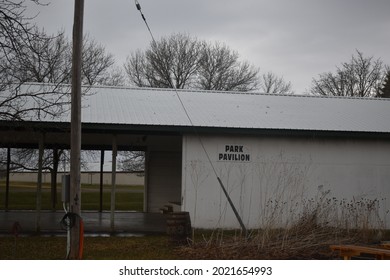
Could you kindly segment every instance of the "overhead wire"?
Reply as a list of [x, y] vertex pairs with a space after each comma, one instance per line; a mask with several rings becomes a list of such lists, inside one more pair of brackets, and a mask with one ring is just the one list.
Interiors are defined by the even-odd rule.
[[[191, 117], [176, 87], [170, 79], [168, 81], [173, 90], [174, 90], [183, 110], [194, 132], [197, 137], [200, 144], [215, 175], [228, 201], [231, 206], [234, 213], [242, 229], [243, 235], [246, 237], [248, 237], [246, 228], [228, 193], [219, 176], [209, 154], [206, 149], [202, 139]], [[157, 45], [156, 41], [145, 17], [142, 10], [140, 3], [136, 0], [135, 0], [135, 4], [137, 9], [140, 13], [143, 20], [144, 21], [153, 41], [153, 44]]]
[[[218, 176], [209, 156], [209, 155], [199, 135], [191, 118], [179, 94], [176, 87], [172, 82], [170, 79], [168, 80], [170, 87], [174, 90], [179, 101], [183, 109], [186, 116], [189, 121], [192, 128], [198, 137], [202, 147], [209, 161], [216, 176], [218, 177]], [[142, 18], [145, 23], [148, 30], [151, 36], [153, 44], [157, 45], [156, 41], [144, 15], [140, 4], [137, 0], [135, 0], [135, 4], [138, 11], [139, 11]]]
[[[190, 123], [191, 127], [197, 136], [209, 162], [211, 165], [214, 173], [218, 178], [218, 175], [209, 155], [197, 130], [183, 101], [181, 98], [177, 89], [170, 79], [168, 81], [173, 90], [174, 90], [183, 110], [187, 118]], [[141, 6], [137, 0], [135, 0], [136, 7], [139, 12], [140, 12], [141, 16], [145, 23], [148, 29], [152, 39], [153, 43], [156, 44], [156, 41], [144, 15], [142, 12], [142, 10]]]

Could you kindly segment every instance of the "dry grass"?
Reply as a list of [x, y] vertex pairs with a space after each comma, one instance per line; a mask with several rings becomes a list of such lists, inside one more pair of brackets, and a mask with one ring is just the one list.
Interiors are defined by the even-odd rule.
[[[135, 237], [86, 237], [84, 244], [84, 259], [99, 260], [128, 260], [181, 259], [230, 259], [234, 260], [245, 259], [277, 259], [286, 260], [297, 259], [301, 260], [312, 259], [339, 259], [338, 255], [329, 249], [329, 245], [336, 244], [372, 244], [377, 242], [378, 231], [373, 230], [369, 231], [358, 230], [354, 231], [339, 230], [334, 228], [320, 226], [301, 219], [300, 223], [289, 229], [259, 230], [252, 231], [247, 239], [241, 236], [239, 231], [227, 231], [222, 230], [208, 231], [196, 230], [195, 242], [190, 241], [188, 246], [174, 247], [166, 235], [162, 235]], [[0, 237], [0, 259], [46, 260], [55, 259], [64, 259], [66, 252], [66, 237], [42, 237], [38, 236], [14, 238], [15, 237]], [[390, 232], [386, 231], [382, 234], [383, 239], [390, 240]]]
[[[371, 201], [366, 203], [359, 201], [355, 203], [348, 203], [349, 209], [353, 209], [349, 214], [337, 219], [336, 214], [341, 210], [334, 205], [341, 205], [338, 201], [332, 203], [328, 200], [322, 200], [307, 206], [296, 222], [289, 222], [290, 226], [282, 228], [269, 227], [251, 231], [247, 237], [241, 236], [239, 231], [230, 231], [217, 230], [210, 233], [198, 232], [189, 243], [189, 247], [183, 247], [178, 250], [179, 254], [183, 255], [190, 259], [301, 259], [338, 259], [339, 255], [330, 251], [329, 246], [335, 244], [351, 244], [372, 245], [390, 239], [390, 232], [379, 227], [382, 223], [377, 220], [377, 210]], [[340, 224], [349, 226], [343, 228]], [[355, 225], [353, 229], [350, 224]]]
[[[338, 259], [340, 256], [330, 251], [329, 246], [335, 244], [358, 244], [371, 245], [377, 243], [377, 237], [378, 231], [374, 230], [369, 232], [357, 230], [355, 231], [344, 231], [333, 228], [319, 227], [309, 227], [302, 227], [295, 229], [277, 229], [270, 231], [259, 230], [253, 231], [248, 238], [244, 238], [237, 233], [219, 231], [207, 236], [203, 234], [203, 242], [198, 236], [198, 241], [193, 243], [189, 241], [189, 246], [178, 248], [178, 254], [184, 256], [189, 259], [278, 259], [282, 260], [295, 259], [305, 260], [308, 259]], [[390, 238], [390, 234], [387, 232], [387, 238]]]

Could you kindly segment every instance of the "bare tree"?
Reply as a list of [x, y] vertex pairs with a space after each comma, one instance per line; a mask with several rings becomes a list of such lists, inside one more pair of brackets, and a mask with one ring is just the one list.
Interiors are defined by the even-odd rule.
[[119, 153], [119, 167], [121, 170], [133, 172], [142, 171], [144, 171], [145, 165], [145, 152], [141, 151], [131, 151], [127, 152], [123, 151]]
[[139, 87], [151, 87], [153, 86], [152, 81], [149, 80], [148, 77], [149, 76], [146, 70], [146, 61], [144, 53], [141, 50], [137, 50], [128, 56], [124, 65], [124, 68], [130, 83]]
[[[45, 149], [42, 160], [42, 170], [50, 173], [51, 201], [51, 206], [54, 211], [57, 205], [57, 177], [59, 168], [63, 164], [69, 166], [70, 161], [69, 154], [66, 150], [56, 147], [49, 149]], [[38, 162], [39, 152], [37, 149], [21, 148], [16, 149], [12, 149], [12, 153], [10, 165], [11, 165], [11, 170], [15, 171], [26, 170], [36, 172], [38, 171]], [[83, 151], [81, 164], [83, 170], [88, 170], [88, 163], [92, 160], [96, 160], [95, 154], [90, 151]], [[1, 165], [5, 166], [7, 164], [6, 160], [5, 149], [0, 149], [0, 173], [1, 171]]]
[[[25, 15], [25, 1], [15, 1], [5, 0], [0, 2], [0, 120], [10, 120], [14, 121], [29, 120], [35, 120], [50, 117], [55, 118], [64, 112], [65, 106], [69, 101], [69, 93], [59, 86], [45, 87], [33, 87], [23, 86], [25, 82], [34, 81], [45, 82], [50, 81], [58, 81], [54, 74], [54, 70], [58, 68], [62, 60], [58, 54], [63, 54], [64, 50], [61, 40], [61, 36], [56, 39], [57, 44], [52, 44], [53, 39], [49, 37], [43, 32], [39, 32], [35, 25], [30, 24], [29, 20]], [[24, 157], [23, 161], [28, 163], [28, 157]], [[33, 2], [40, 4], [38, 0]], [[13, 165], [14, 169], [19, 165]], [[58, 80], [59, 84], [63, 80]]]
[[384, 78], [386, 73], [384, 64], [381, 59], [374, 59], [374, 57], [365, 57], [361, 51], [357, 50], [355, 55], [353, 55], [350, 61], [341, 64], [341, 66], [337, 67], [335, 73], [328, 72], [326, 73], [320, 74], [318, 79], [313, 79], [313, 84], [310, 90], [312, 94], [320, 95], [339, 96], [362, 97], [377, 97], [380, 93], [380, 89], [383, 84]]
[[[62, 91], [57, 95], [53, 94], [57, 88], [52, 88], [46, 92], [33, 90], [23, 91], [20, 90], [21, 85], [29, 80], [32, 75], [41, 80], [41, 75], [37, 75], [25, 64], [30, 64], [39, 65], [51, 59], [48, 55], [47, 50], [48, 43], [50, 39], [42, 33], [37, 31], [36, 26], [30, 24], [24, 15], [25, 10], [24, 1], [12, 1], [6, 0], [0, 2], [0, 119], [11, 120], [20, 120], [27, 117], [32, 118], [39, 119], [43, 116], [50, 115], [54, 117], [62, 112], [65, 99]], [[40, 72], [49, 75], [50, 70], [42, 68]], [[32, 1], [38, 4], [40, 1]]]
[[264, 73], [261, 77], [260, 87], [260, 91], [264, 93], [277, 94], [294, 94], [294, 92], [292, 88], [291, 82], [286, 82], [282, 77], [278, 77], [277, 75], [272, 72]]
[[114, 65], [110, 67], [109, 67], [104, 76], [100, 79], [100, 83], [101, 85], [110, 86], [125, 86], [126, 84], [126, 79], [124, 71], [119, 67], [115, 65]]
[[[71, 83], [71, 45], [61, 32], [55, 36], [49, 36], [33, 27], [30, 31], [38, 35], [30, 41], [32, 48], [27, 48], [20, 52], [14, 54], [12, 60], [7, 61], [0, 67], [7, 70], [6, 75], [2, 76], [14, 82], [9, 84], [9, 89], [2, 92], [0, 99], [0, 115], [2, 119], [19, 120], [39, 119], [50, 116], [54, 119], [64, 112], [70, 101], [69, 87], [63, 87], [62, 83]], [[114, 63], [113, 56], [107, 53], [103, 47], [92, 40], [86, 39], [87, 44], [83, 54], [83, 79], [86, 84], [95, 83], [101, 84], [109, 82], [111, 78], [109, 69]], [[58, 161], [64, 151], [60, 149], [54, 149], [49, 153], [44, 154], [45, 169], [50, 171], [52, 175], [51, 186], [52, 190], [53, 208], [55, 207], [56, 191], [56, 182], [58, 167]], [[36, 161], [30, 159], [37, 159], [37, 150], [18, 150], [13, 152], [14, 163], [20, 167], [30, 170], [37, 170]], [[29, 86], [30, 82], [51, 83], [51, 86]]]
[[[13, 76], [15, 80], [22, 82], [27, 82], [50, 83], [54, 84], [71, 83], [71, 67], [72, 45], [65, 36], [64, 32], [60, 32], [56, 35], [52, 36], [48, 36], [44, 31], [40, 31], [36, 28], [32, 29], [40, 40], [32, 41], [33, 48], [27, 49], [22, 53], [16, 56], [13, 61], [5, 66], [9, 69], [9, 74]], [[113, 55], [107, 52], [103, 46], [87, 36], [85, 36], [83, 45], [82, 70], [82, 79], [84, 85], [103, 85], [111, 82], [111, 69], [115, 62]], [[114, 79], [118, 80], [118, 73], [116, 73]]]
[[59, 84], [68, 81], [71, 66], [71, 62], [67, 59], [70, 46], [63, 34], [63, 31], [54, 36], [49, 36], [43, 31], [39, 31], [38, 28], [34, 28], [33, 30], [39, 40], [35, 40], [31, 42], [32, 48], [25, 49], [23, 53], [15, 56], [13, 61], [6, 66], [10, 69], [9, 75], [13, 76], [15, 80], [22, 82], [34, 82]]
[[[283, 78], [276, 75], [270, 72], [260, 77], [260, 70], [246, 61], [241, 61], [238, 52], [231, 50], [227, 45], [219, 43], [212, 43], [201, 41], [194, 37], [183, 34], [174, 34], [159, 41], [152, 42], [148, 50], [144, 51], [137, 50], [128, 56], [124, 67], [131, 84], [141, 87], [172, 88], [185, 89], [183, 88], [210, 90], [235, 91], [249, 91], [260, 90], [267, 93], [272, 93], [289, 94], [293, 93], [291, 83], [285, 82]], [[139, 166], [137, 162], [131, 162], [131, 156], [138, 161], [140, 157], [138, 153], [130, 154], [130, 158], [124, 160], [123, 166], [127, 167], [129, 162], [132, 169], [132, 164]]]
[[104, 46], [98, 43], [94, 39], [90, 39], [89, 36], [85, 36], [83, 41], [82, 68], [82, 78], [83, 84], [90, 85], [104, 85], [107, 81], [110, 74], [110, 67], [114, 66], [115, 61], [113, 55], [107, 52]]
[[[44, 31], [29, 23], [29, 19], [24, 16], [25, 10], [24, 1], [17, 2], [6, 0], [0, 3], [0, 120], [39, 120], [43, 118], [56, 118], [66, 111], [70, 100], [69, 87], [63, 87], [62, 83], [71, 83], [71, 45], [62, 31], [53, 36], [48, 36]], [[123, 74], [119, 71], [110, 71], [114, 63], [113, 56], [105, 51], [104, 47], [87, 37], [84, 39], [83, 66], [83, 82], [89, 84], [110, 84], [123, 82]], [[52, 198], [53, 208], [55, 207], [56, 187], [56, 180], [59, 160], [64, 151], [58, 147], [44, 153], [44, 168], [52, 173]], [[13, 166], [33, 170], [37, 170], [37, 150], [23, 149], [21, 150], [12, 150]], [[30, 82], [51, 83], [51, 86], [30, 86]], [[39, 1], [34, 1], [39, 5]]]
[[203, 43], [204, 45], [202, 49], [199, 68], [196, 87], [207, 90], [242, 91], [248, 91], [258, 89], [258, 79], [259, 69], [257, 69], [248, 62], [243, 62], [239, 61], [239, 55], [236, 51], [232, 51], [228, 46], [217, 43], [213, 45], [208, 43]]
[[127, 59], [125, 65], [125, 69], [131, 83], [137, 86], [144, 87], [169, 88], [175, 88], [182, 89], [186, 88], [212, 90], [241, 91], [246, 91], [258, 89], [258, 76], [259, 70], [253, 66], [248, 62], [240, 62], [238, 53], [232, 50], [225, 45], [217, 43], [213, 44], [198, 40], [197, 38], [182, 34], [174, 34], [169, 37], [165, 37], [158, 41], [152, 42], [150, 48], [144, 52], [139, 50], [131, 54]]
[[383, 86], [380, 90], [379, 96], [377, 97], [384, 98], [390, 98], [390, 67], [387, 67], [387, 73], [384, 82]]
[[176, 88], [180, 89], [190, 87], [194, 80], [199, 66], [200, 53], [202, 45], [198, 40], [187, 35], [179, 34], [175, 34], [167, 38], [163, 38], [159, 41], [153, 41], [149, 49], [144, 52], [138, 50], [129, 56], [125, 64], [125, 69], [132, 84], [143, 87], [172, 88]]
[[[61, 158], [63, 154], [64, 150], [55, 148], [51, 150], [45, 150], [43, 155], [42, 170], [50, 171], [51, 179], [51, 197], [52, 209], [56, 209], [57, 197], [57, 173]], [[13, 149], [12, 154], [12, 160], [10, 163], [14, 171], [21, 170], [38, 171], [38, 151], [34, 149]], [[5, 162], [0, 158], [0, 164], [5, 164]]]
[[[22, 52], [26, 48], [32, 47], [29, 45], [33, 39], [35, 39], [36, 34], [33, 31], [34, 26], [29, 23], [26, 18], [24, 14], [26, 8], [24, 4], [26, 2], [23, 0], [17, 1], [3, 0], [0, 3], [0, 47], [2, 51], [2, 55], [1, 59], [6, 59], [4, 60], [12, 59], [12, 56], [7, 55], [8, 53], [17, 52], [15, 53]], [[40, 4], [38, 0], [30, 0], [36, 4]]]

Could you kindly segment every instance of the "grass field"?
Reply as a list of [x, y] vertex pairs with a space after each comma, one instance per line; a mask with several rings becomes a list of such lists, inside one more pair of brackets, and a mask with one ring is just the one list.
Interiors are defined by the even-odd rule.
[[[9, 203], [9, 210], [27, 210], [36, 209], [36, 183], [15, 182], [11, 182], [10, 186]], [[139, 185], [128, 185], [130, 186], [121, 185], [116, 187], [116, 202], [115, 209], [121, 211], [143, 211], [144, 187]], [[82, 210], [98, 210], [100, 198], [99, 185], [89, 185], [81, 185], [82, 197]], [[51, 193], [49, 184], [43, 184], [42, 191], [42, 210], [52, 210], [50, 201]], [[105, 185], [103, 187], [103, 210], [110, 210], [111, 186]], [[0, 181], [0, 210], [5, 210], [5, 181]], [[56, 210], [62, 210], [61, 195], [61, 184], [57, 184], [57, 202]]]
[[[165, 235], [157, 236], [127, 237], [85, 237], [84, 244], [83, 259], [90, 260], [150, 260], [173, 259], [184, 258], [175, 252], [175, 248], [170, 245]], [[0, 259], [5, 260], [9, 260], [13, 259], [20, 260], [58, 260], [65, 259], [66, 255], [66, 237], [50, 237], [32, 236], [30, 237], [21, 237], [16, 239], [13, 237], [0, 237]]]
[[[246, 240], [241, 239], [237, 231], [224, 231], [218, 230], [212, 231], [196, 230], [194, 243], [187, 246], [173, 246], [167, 235], [156, 235], [132, 237], [86, 237], [84, 241], [83, 259], [88, 260], [145, 260], [204, 259], [228, 259], [232, 260], [257, 259], [280, 259], [284, 260], [291, 259], [340, 259], [339, 255], [329, 249], [329, 244], [337, 244], [333, 238], [322, 240], [314, 232], [314, 240], [308, 240], [307, 237], [313, 238], [313, 232], [292, 238], [288, 246], [283, 246], [286, 241], [275, 235], [266, 246], [261, 246], [256, 239]], [[0, 236], [0, 260], [58, 260], [65, 259], [66, 253], [66, 237], [25, 236], [16, 238], [12, 236]], [[348, 238], [344, 240], [354, 243], [358, 241]]]

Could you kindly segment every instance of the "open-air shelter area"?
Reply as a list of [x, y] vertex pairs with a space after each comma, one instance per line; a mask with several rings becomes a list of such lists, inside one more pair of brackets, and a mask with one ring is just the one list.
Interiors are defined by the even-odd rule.
[[[172, 158], [177, 160], [181, 143], [179, 131], [160, 131], [146, 126], [142, 126], [111, 123], [83, 123], [82, 130], [82, 151], [100, 151], [100, 196], [99, 207], [93, 211], [84, 211], [82, 215], [84, 220], [86, 233], [110, 233], [114, 234], [131, 233], [160, 233], [166, 231], [165, 217], [161, 212], [161, 208], [168, 203], [168, 198], [164, 200], [164, 194], [160, 199], [161, 203], [151, 201], [148, 197], [148, 192], [152, 192], [157, 185], [162, 184], [179, 187], [180, 182], [172, 176], [172, 172], [180, 175], [180, 167], [176, 164], [168, 167], [164, 166], [172, 162]], [[153, 188], [144, 188], [144, 208], [142, 212], [117, 211], [114, 204], [110, 206], [110, 211], [102, 211], [103, 181], [103, 166], [105, 161], [112, 162], [112, 170], [110, 175], [111, 195], [115, 198], [111, 202], [115, 202], [116, 186], [117, 155], [119, 151], [142, 151], [146, 153], [146, 163], [155, 167], [160, 172], [155, 176], [150, 173], [146, 175], [145, 185], [154, 186]], [[39, 154], [43, 154], [43, 150], [70, 150], [70, 133], [71, 127], [70, 122], [62, 121], [66, 112], [61, 117], [52, 121], [41, 120], [13, 121], [2, 121], [0, 125], [1, 129], [0, 146], [7, 149], [8, 162], [11, 160], [12, 149], [23, 148], [40, 150]], [[64, 232], [59, 223], [65, 213], [61, 211], [42, 210], [42, 169], [38, 167], [36, 182], [36, 206], [30, 210], [17, 210], [9, 208], [9, 197], [13, 191], [9, 181], [9, 164], [4, 177], [5, 187], [1, 201], [6, 211], [1, 211], [1, 219], [0, 232], [7, 234], [12, 232], [15, 222], [21, 225], [22, 231], [29, 233], [39, 232], [46, 233], [57, 233]], [[108, 116], [103, 116], [104, 111], [99, 108], [95, 110], [91, 108], [91, 113], [103, 121]], [[37, 91], [46, 90], [39, 85], [29, 85], [27, 90]], [[116, 114], [115, 109], [106, 108], [110, 114]], [[105, 151], [110, 151], [111, 158], [104, 157]], [[160, 156], [168, 158], [163, 163]], [[176, 194], [175, 201], [181, 201]], [[84, 104], [84, 109], [90, 106]], [[56, 202], [61, 205], [61, 200]], [[55, 191], [61, 193], [61, 189]], [[89, 88], [85, 90], [91, 92]]]

